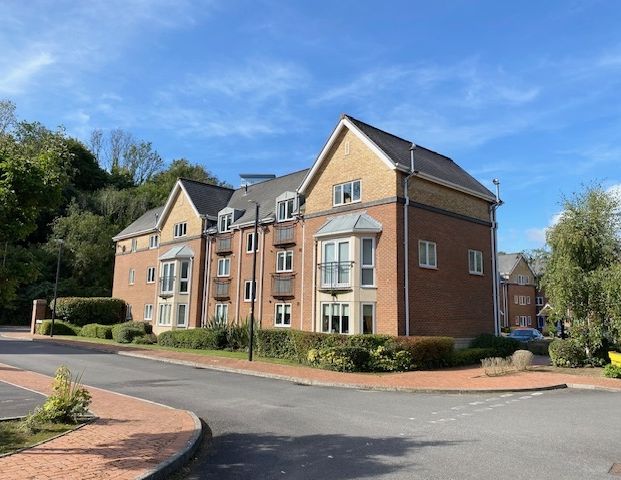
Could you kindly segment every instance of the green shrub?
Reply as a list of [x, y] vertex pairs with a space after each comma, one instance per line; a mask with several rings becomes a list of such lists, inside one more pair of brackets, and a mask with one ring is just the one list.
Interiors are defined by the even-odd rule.
[[395, 337], [393, 340], [396, 346], [396, 350], [403, 350], [408, 351], [411, 356], [412, 362], [411, 369], [419, 368], [420, 369], [427, 369], [445, 366], [449, 365], [454, 348], [454, 339], [449, 337], [424, 337]]
[[[261, 329], [257, 331], [256, 342], [257, 355], [265, 357], [287, 359], [300, 361], [296, 349], [296, 343], [302, 344], [302, 335], [296, 335], [303, 332], [292, 331], [288, 329]], [[312, 348], [312, 345], [307, 349], [301, 346], [299, 347], [307, 352]], [[297, 343], [295, 337], [299, 337]]]
[[575, 340], [570, 339], [566, 340], [556, 339], [549, 344], [549, 352], [552, 365], [559, 367], [569, 367], [573, 368], [583, 366], [586, 360], [585, 351], [577, 344]]
[[[249, 340], [249, 323], [245, 322], [244, 324], [240, 325], [228, 325], [226, 328], [226, 348], [232, 350], [246, 350], [248, 346]], [[256, 327], [255, 330], [259, 330]]]
[[537, 355], [549, 355], [549, 346], [552, 341], [551, 339], [543, 339], [539, 340], [533, 340], [527, 343], [526, 348], [534, 354]]
[[98, 324], [92, 323], [94, 324], [88, 324], [83, 326], [79, 332], [79, 336], [94, 338], [108, 339], [112, 339], [112, 326], [108, 325], [104, 325]]
[[[104, 297], [62, 297], [57, 299], [56, 304], [56, 315], [60, 318], [68, 322], [81, 326], [95, 322], [100, 324], [109, 325], [115, 324], [121, 322], [125, 319], [126, 311], [126, 303], [120, 299]], [[53, 301], [50, 308], [53, 308]]]
[[346, 372], [365, 371], [368, 367], [370, 355], [368, 350], [362, 347], [354, 346], [337, 346], [324, 348], [320, 350], [311, 349], [309, 360], [311, 363], [325, 369]]
[[468, 348], [465, 349], [454, 351], [451, 356], [449, 363], [450, 366], [463, 366], [479, 364], [483, 359], [495, 356], [495, 350], [490, 348]]
[[386, 372], [395, 371], [406, 371], [412, 369], [414, 363], [410, 352], [406, 350], [396, 350], [395, 345], [392, 343], [387, 346], [381, 345], [377, 346], [377, 348], [370, 350], [370, 356], [368, 366], [369, 371], [382, 371]]
[[496, 336], [492, 334], [482, 334], [475, 338], [470, 345], [471, 348], [487, 348], [494, 349], [494, 356], [499, 357], [506, 357], [512, 355], [517, 350], [522, 348], [521, 342], [517, 340], [508, 337]]
[[157, 337], [154, 333], [150, 333], [143, 336], [141, 336], [133, 338], [132, 343], [135, 344], [156, 344], [157, 342]]
[[[54, 335], [70, 335], [72, 336], [79, 335], [81, 329], [80, 327], [64, 321], [55, 319], [54, 324]], [[36, 333], [43, 335], [51, 335], [51, 320], [43, 320], [43, 322], [36, 327]]]
[[141, 337], [146, 335], [152, 333], [152, 325], [144, 322], [136, 322], [130, 321], [118, 324], [117, 324], [112, 327], [112, 339], [118, 343], [130, 343], [137, 337]]
[[217, 327], [219, 328], [205, 328], [182, 330], [174, 330], [163, 332], [157, 336], [157, 344], [169, 347], [193, 349], [224, 349], [227, 345], [227, 332], [225, 328]]
[[609, 364], [604, 367], [604, 374], [606, 377], [613, 378], [621, 378], [621, 366], [613, 365], [614, 364]]

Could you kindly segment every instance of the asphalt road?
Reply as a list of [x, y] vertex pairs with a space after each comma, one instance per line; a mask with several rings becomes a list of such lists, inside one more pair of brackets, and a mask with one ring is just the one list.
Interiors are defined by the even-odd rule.
[[0, 381], [0, 418], [5, 418], [25, 416], [37, 406], [44, 402], [46, 397], [42, 395], [29, 390], [17, 387]]
[[566, 390], [522, 394], [448, 395], [376, 392], [302, 386], [286, 382], [212, 371], [41, 343], [0, 340], [0, 362], [51, 375], [57, 366], [64, 362], [75, 372], [84, 372], [83, 381], [88, 384], [194, 411], [208, 422], [214, 435], [212, 448], [200, 455], [187, 479], [347, 479], [370, 478], [393, 479], [612, 479], [608, 472], [614, 462], [621, 462], [621, 433], [620, 394], [600, 391]]

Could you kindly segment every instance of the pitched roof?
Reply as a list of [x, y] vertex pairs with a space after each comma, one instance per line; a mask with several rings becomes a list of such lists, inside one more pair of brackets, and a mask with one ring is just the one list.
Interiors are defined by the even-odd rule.
[[177, 258], [190, 258], [194, 257], [194, 252], [191, 248], [186, 245], [177, 246], [173, 247], [159, 257], [160, 260], [171, 260]]
[[334, 235], [344, 233], [361, 233], [382, 232], [382, 225], [376, 220], [366, 213], [355, 213], [352, 214], [336, 216], [328, 219], [316, 233], [314, 237], [320, 237], [326, 235]]
[[517, 263], [522, 254], [519, 253], [498, 253], [497, 258], [498, 272], [499, 270], [500, 275], [510, 275]]
[[179, 180], [200, 215], [204, 215], [213, 219], [217, 217], [218, 212], [227, 205], [227, 203], [233, 194], [234, 190], [230, 188], [215, 185], [185, 178], [180, 178]]
[[115, 241], [121, 238], [131, 236], [136, 234], [154, 230], [158, 219], [160, 217], [164, 207], [162, 206], [149, 210], [116, 235], [113, 239]]
[[[416, 144], [414, 152], [414, 159], [415, 169], [423, 173], [493, 199], [494, 194], [448, 157]], [[401, 138], [358, 120], [348, 115], [343, 115], [387, 155], [396, 166], [406, 167], [409, 171], [410, 165], [410, 149], [413, 142]]]
[[243, 211], [242, 215], [232, 224], [236, 226], [254, 222], [255, 216], [255, 208], [251, 201], [257, 202], [260, 206], [259, 213], [259, 220], [275, 217], [275, 208], [276, 198], [286, 191], [296, 192], [309, 169], [299, 171], [247, 186], [247, 190], [243, 187], [235, 190], [226, 206], [232, 208]]

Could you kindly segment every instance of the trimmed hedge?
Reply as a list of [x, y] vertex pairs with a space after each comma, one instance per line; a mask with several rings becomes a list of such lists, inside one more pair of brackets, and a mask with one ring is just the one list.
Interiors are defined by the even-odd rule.
[[555, 339], [549, 346], [549, 352], [551, 361], [553, 366], [562, 367], [568, 367], [575, 368], [584, 365], [586, 361], [586, 354], [583, 348], [582, 348], [572, 339], [565, 340], [561, 339]]
[[309, 363], [325, 369], [346, 372], [351, 372], [364, 371], [368, 369], [370, 354], [369, 350], [360, 346], [337, 346], [335, 347], [330, 347], [319, 350], [311, 349], [308, 354], [309, 356]]
[[[56, 316], [66, 321], [79, 326], [83, 326], [90, 323], [96, 322], [103, 325], [111, 325], [116, 324], [125, 320], [126, 310], [126, 302], [120, 299], [104, 297], [62, 297], [57, 299], [56, 304]], [[50, 308], [54, 308], [53, 301]]]
[[396, 344], [396, 350], [403, 350], [409, 352], [412, 358], [413, 368], [428, 369], [446, 366], [449, 364], [454, 348], [454, 339], [449, 337], [397, 337], [393, 340]]
[[85, 337], [107, 339], [112, 339], [112, 326], [108, 325], [104, 325], [93, 323], [91, 324], [83, 325], [78, 335]]
[[[64, 321], [55, 319], [54, 322], [54, 335], [67, 335], [74, 336], [79, 335], [81, 328], [77, 326]], [[43, 335], [51, 335], [51, 320], [43, 320], [43, 322], [36, 327], [36, 333]]]
[[454, 367], [478, 364], [484, 359], [495, 356], [495, 350], [491, 348], [468, 348], [453, 352], [449, 364]]
[[494, 350], [494, 357], [507, 357], [512, 355], [517, 350], [523, 348], [521, 342], [515, 339], [501, 336], [496, 336], [492, 334], [482, 334], [475, 338], [470, 345], [471, 348], [488, 348]]
[[203, 328], [180, 330], [172, 330], [163, 332], [157, 336], [157, 343], [162, 346], [192, 349], [225, 349], [227, 346], [227, 330], [224, 328], [215, 328], [211, 329]]
[[552, 340], [548, 339], [542, 339], [538, 340], [533, 340], [528, 342], [526, 348], [531, 352], [536, 355], [549, 355], [549, 346]]
[[118, 324], [117, 324], [112, 327], [112, 339], [119, 343], [130, 343], [137, 337], [141, 337], [152, 333], [152, 325], [144, 322], [136, 322], [130, 321]]
[[132, 340], [133, 345], [134, 344], [142, 344], [147, 345], [156, 344], [157, 342], [157, 337], [155, 334], [151, 333], [149, 334], [145, 334], [144, 336], [136, 337]]

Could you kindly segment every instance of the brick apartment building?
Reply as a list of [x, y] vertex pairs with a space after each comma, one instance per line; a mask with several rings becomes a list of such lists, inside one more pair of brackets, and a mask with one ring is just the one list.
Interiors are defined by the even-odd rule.
[[[215, 318], [237, 321], [249, 317], [252, 291], [252, 260], [257, 249], [257, 273], [255, 315], [262, 328], [292, 328], [315, 332], [380, 333], [395, 335], [446, 335], [461, 339], [498, 330], [497, 286], [495, 280], [495, 210], [498, 204], [494, 195], [449, 158], [378, 129], [344, 114], [311, 168], [279, 177], [267, 176], [247, 180], [246, 185], [236, 190], [179, 179], [164, 206], [146, 213], [115, 237], [116, 253], [113, 295], [129, 302], [133, 319], [153, 321], [155, 333], [168, 329], [200, 327]], [[258, 239], [253, 236], [256, 204], [260, 205]]]
[[543, 300], [537, 293], [537, 282], [536, 275], [524, 256], [519, 253], [498, 253], [498, 266], [500, 278], [499, 300], [501, 325], [503, 328], [528, 327], [543, 329], [544, 323], [537, 318], [537, 313], [543, 306]]

